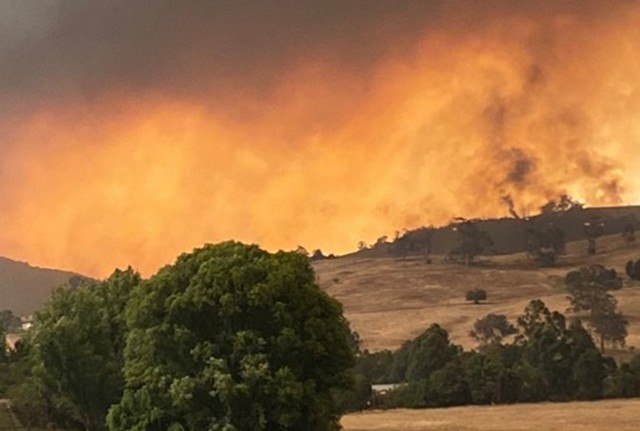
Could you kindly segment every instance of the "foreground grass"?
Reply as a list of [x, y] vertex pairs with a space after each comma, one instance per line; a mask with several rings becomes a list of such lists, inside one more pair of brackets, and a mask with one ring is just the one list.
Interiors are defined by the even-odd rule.
[[591, 402], [522, 404], [505, 406], [476, 406], [439, 409], [408, 410], [404, 409], [356, 413], [345, 416], [342, 421], [345, 431], [501, 431], [599, 431], [603, 430], [632, 431], [640, 430], [640, 400], [607, 400]]

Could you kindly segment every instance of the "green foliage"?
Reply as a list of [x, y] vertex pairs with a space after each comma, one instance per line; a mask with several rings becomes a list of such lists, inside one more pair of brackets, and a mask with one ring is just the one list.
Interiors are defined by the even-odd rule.
[[394, 358], [394, 353], [388, 350], [384, 350], [378, 352], [370, 353], [366, 351], [362, 354], [358, 356], [354, 371], [357, 374], [366, 375], [372, 384], [391, 383], [403, 380], [402, 376], [392, 374]]
[[174, 265], [166, 267], [136, 289], [127, 308], [128, 334], [124, 368], [126, 385], [122, 400], [109, 412], [108, 423], [111, 430], [181, 429], [188, 430], [330, 430], [338, 428], [338, 409], [332, 396], [338, 389], [348, 387], [347, 369], [353, 365], [353, 354], [344, 335], [348, 330], [340, 304], [317, 287], [308, 259], [299, 254], [280, 252], [272, 255], [256, 247], [228, 242], [208, 246], [180, 256]]
[[368, 377], [360, 373], [358, 373], [351, 376], [352, 382], [350, 388], [335, 391], [334, 395], [334, 399], [338, 407], [341, 412], [350, 412], [362, 410], [368, 407], [372, 396], [372, 387], [371, 382]]
[[485, 290], [481, 289], [474, 289], [467, 291], [465, 295], [465, 299], [468, 301], [473, 301], [476, 305], [480, 303], [480, 301], [483, 301], [487, 299], [487, 293]]
[[580, 354], [573, 367], [573, 378], [577, 386], [575, 395], [577, 399], [586, 400], [596, 400], [602, 398], [603, 394], [603, 382], [606, 376], [605, 369], [602, 357], [596, 349], [589, 349]]
[[6, 338], [6, 331], [4, 327], [5, 326], [0, 325], [0, 363], [2, 363], [6, 361], [8, 353], [8, 348]]
[[497, 315], [492, 313], [485, 316], [474, 323], [474, 327], [469, 335], [479, 341], [482, 346], [494, 343], [500, 343], [504, 338], [517, 332], [516, 328], [510, 323], [505, 315]]
[[619, 368], [615, 366], [615, 362], [609, 365], [605, 371], [608, 374], [604, 381], [604, 396], [610, 398], [628, 398], [640, 396], [640, 354], [636, 354], [632, 358], [629, 363], [622, 363]]
[[593, 220], [595, 221], [584, 223], [584, 232], [587, 237], [588, 243], [588, 253], [592, 255], [596, 254], [597, 250], [597, 246], [596, 242], [597, 238], [598, 238], [604, 234], [604, 222]]
[[[456, 405], [461, 403], [461, 391], [468, 395], [468, 390], [465, 383], [463, 392], [455, 383], [459, 381], [452, 378], [452, 365], [462, 352], [461, 348], [451, 343], [447, 332], [438, 325], [434, 324], [416, 338], [405, 343], [395, 352], [385, 351], [371, 354], [366, 353], [358, 358], [356, 369], [376, 383], [391, 383], [408, 382], [408, 384], [399, 386], [382, 397], [381, 404], [385, 408], [396, 407], [422, 407], [430, 405]], [[455, 373], [461, 373], [461, 367], [459, 363]]]
[[464, 219], [457, 219], [459, 220], [454, 229], [458, 234], [458, 245], [451, 251], [451, 255], [460, 257], [467, 266], [472, 264], [476, 256], [480, 255], [489, 249], [493, 245], [493, 241], [489, 235], [480, 229], [475, 221]]
[[399, 232], [396, 232], [396, 236], [390, 247], [388, 249], [390, 253], [395, 255], [400, 256], [405, 260], [407, 256], [421, 251], [422, 249], [420, 242], [412, 235], [407, 232], [401, 235]]
[[551, 314], [543, 301], [537, 299], [529, 302], [529, 304], [525, 307], [524, 314], [518, 317], [517, 323], [521, 333], [517, 340], [520, 342], [525, 341], [548, 322], [550, 321]]
[[589, 265], [568, 273], [565, 278], [565, 284], [570, 295], [571, 307], [575, 312], [596, 310], [601, 307], [606, 306], [610, 300], [610, 296], [609, 292], [622, 288], [622, 280], [614, 269], [609, 269], [601, 265]]
[[626, 342], [628, 322], [621, 313], [614, 310], [607, 310], [594, 314], [594, 315], [591, 321], [594, 331], [601, 338], [601, 349], [604, 353], [604, 345], [605, 341], [615, 346], [625, 347]]
[[529, 331], [526, 339], [522, 341], [523, 351], [521, 362], [522, 366], [524, 387], [528, 388], [531, 401], [538, 401], [548, 399], [553, 399], [557, 400], [568, 399], [570, 390], [571, 365], [570, 348], [567, 342], [566, 325], [564, 318], [560, 313], [549, 311], [545, 309], [542, 314], [544, 315], [544, 321], [537, 324]]
[[464, 353], [462, 357], [463, 372], [471, 395], [471, 403], [476, 404], [503, 403], [515, 403], [518, 399], [522, 383], [521, 378], [515, 370], [521, 356], [521, 347], [513, 344], [507, 345], [493, 343], [488, 345], [480, 352], [473, 351]]
[[417, 381], [412, 381], [407, 384], [401, 385], [390, 391], [381, 397], [378, 401], [381, 408], [422, 408], [427, 406], [427, 382], [424, 380], [419, 380]]
[[623, 238], [627, 244], [631, 244], [635, 242], [636, 236], [635, 238], [636, 230], [635, 223], [630, 222], [632, 223], [629, 223], [625, 224], [622, 235]]
[[[356, 368], [366, 375], [370, 371], [380, 374], [380, 369], [370, 364], [374, 363], [384, 367], [392, 359], [392, 372], [386, 377], [399, 376], [394, 382], [403, 381], [407, 383], [382, 396], [380, 405], [384, 407], [414, 407], [523, 402], [603, 398], [606, 379], [611, 380], [616, 367], [599, 352], [590, 335], [577, 319], [568, 324], [562, 313], [549, 310], [541, 300], [534, 300], [529, 303], [518, 320], [518, 334], [511, 344], [500, 344], [504, 333], [513, 333], [515, 328], [500, 316], [477, 321], [488, 326], [482, 339], [487, 341], [480, 351], [463, 352], [460, 348], [450, 343], [446, 331], [435, 324], [418, 337], [404, 344], [398, 351], [362, 356]], [[640, 358], [634, 362], [634, 367], [640, 370]], [[618, 387], [619, 376], [609, 386]]]
[[545, 205], [540, 208], [542, 214], [558, 213], [573, 210], [579, 210], [583, 208], [584, 204], [575, 199], [568, 195], [562, 194], [557, 200], [553, 199], [549, 200]]
[[395, 356], [393, 366], [397, 373], [398, 381], [410, 381], [425, 380], [429, 378], [432, 373], [442, 368], [461, 352], [461, 347], [451, 344], [447, 331], [435, 323], [419, 336], [403, 345]]
[[17, 332], [21, 331], [22, 327], [22, 322], [19, 316], [14, 315], [12, 311], [7, 309], [0, 311], [0, 325], [4, 330], [6, 332]]
[[540, 229], [532, 227], [527, 228], [527, 236], [526, 249], [529, 255], [538, 266], [554, 266], [559, 255], [565, 252], [565, 236], [563, 231], [555, 226], [551, 225], [544, 229]]
[[126, 272], [117, 270], [104, 282], [91, 284], [83, 288], [63, 287], [56, 290], [47, 304], [37, 315], [36, 324], [31, 333], [29, 359], [33, 366], [33, 374], [38, 391], [48, 398], [54, 410], [66, 417], [79, 424], [84, 429], [96, 430], [103, 429], [105, 417], [109, 407], [120, 399], [123, 388], [122, 370], [125, 329], [124, 312], [129, 293], [140, 281], [139, 275], [129, 268]]
[[640, 380], [640, 353], [636, 353], [632, 358], [629, 363], [629, 365], [631, 369], [639, 378]]
[[427, 393], [426, 395], [427, 405], [434, 406], [449, 406], [464, 405], [471, 402], [471, 394], [461, 365], [459, 359], [455, 359], [450, 361], [443, 367], [433, 372], [429, 377], [427, 383]]
[[518, 319], [523, 335], [517, 341], [523, 348], [521, 363], [521, 375], [523, 379], [523, 400], [536, 401], [547, 400], [563, 400], [572, 399], [576, 397], [587, 398], [589, 393], [597, 392], [597, 383], [595, 389], [587, 382], [579, 382], [577, 378], [581, 371], [576, 371], [576, 364], [582, 359], [582, 369], [591, 364], [595, 370], [599, 365], [586, 361], [595, 357], [602, 364], [603, 360], [593, 343], [592, 339], [582, 326], [579, 321], [574, 321], [568, 328], [563, 314], [549, 311], [541, 301], [537, 300], [531, 302], [525, 310], [525, 314]]
[[572, 311], [576, 312], [587, 311], [589, 324], [601, 340], [601, 349], [604, 353], [605, 341], [615, 344], [623, 345], [627, 335], [627, 322], [622, 315], [616, 310], [617, 302], [610, 292], [622, 288], [622, 280], [613, 269], [608, 269], [600, 265], [592, 265], [583, 267], [576, 271], [569, 272], [565, 279]]
[[640, 396], [640, 376], [635, 373], [629, 364], [623, 363], [620, 368], [612, 372], [605, 381], [605, 396], [609, 398], [628, 398]]
[[502, 366], [498, 363], [494, 363], [489, 357], [484, 354], [475, 352], [465, 352], [462, 358], [462, 366], [465, 380], [468, 386], [470, 401], [473, 404], [488, 404], [493, 402], [497, 402], [496, 395], [498, 391], [499, 377]]

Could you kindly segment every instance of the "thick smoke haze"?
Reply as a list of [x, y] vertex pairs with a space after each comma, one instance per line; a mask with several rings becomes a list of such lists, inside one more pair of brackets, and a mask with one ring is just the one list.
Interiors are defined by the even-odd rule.
[[96, 2], [53, 0], [10, 0], [0, 3], [0, 177], [0, 254], [41, 265], [58, 266], [103, 277], [115, 267], [131, 264], [148, 274], [180, 253], [202, 243], [234, 238], [276, 249], [301, 245], [341, 253], [395, 230], [448, 222], [454, 216], [482, 217], [532, 213], [549, 199], [567, 193], [591, 205], [640, 203], [640, 1], [437, 1], [433, 0], [223, 1], [185, 2], [154, 0]]

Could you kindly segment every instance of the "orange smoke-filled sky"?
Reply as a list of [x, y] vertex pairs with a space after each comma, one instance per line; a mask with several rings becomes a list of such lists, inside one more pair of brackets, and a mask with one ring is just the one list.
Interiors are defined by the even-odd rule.
[[0, 5], [0, 209], [0, 254], [44, 266], [61, 267], [100, 277], [129, 264], [148, 274], [193, 247], [231, 238], [258, 243], [269, 249], [317, 248], [337, 253], [353, 250], [356, 244], [405, 228], [448, 223], [454, 216], [483, 217], [508, 215], [504, 199], [508, 195], [520, 213], [532, 213], [549, 199], [567, 193], [591, 205], [640, 203], [640, 1], [545, 0], [536, 2], [427, 0], [221, 1], [180, 3], [166, 0], [91, 2], [52, 0], [8, 0]]

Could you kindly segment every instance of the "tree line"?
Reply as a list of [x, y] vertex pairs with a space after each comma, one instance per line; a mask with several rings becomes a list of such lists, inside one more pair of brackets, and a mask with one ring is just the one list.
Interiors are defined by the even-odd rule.
[[[516, 212], [511, 202], [511, 214], [524, 232], [522, 248], [536, 266], [551, 267], [556, 265], [559, 259], [566, 251], [566, 236], [556, 217], [546, 218], [536, 221], [536, 217], [523, 217]], [[483, 220], [456, 217], [448, 227], [455, 235], [456, 242], [447, 253], [446, 260], [459, 262], [469, 266], [473, 264], [478, 256], [496, 252], [493, 238], [481, 228]], [[398, 232], [390, 242], [385, 235], [369, 246], [361, 241], [358, 245], [358, 250], [373, 249], [405, 259], [408, 255], [424, 253], [427, 263], [431, 263], [431, 254], [437, 229], [428, 226], [411, 231]], [[605, 220], [597, 214], [577, 227], [587, 241], [587, 253], [594, 256], [598, 251], [598, 239], [605, 234]], [[556, 215], [583, 210], [584, 205], [566, 194], [555, 200], [551, 200], [540, 208], [540, 216]], [[617, 227], [622, 229], [621, 235], [626, 244], [631, 245], [635, 243], [637, 222], [634, 215], [625, 219], [622, 226]]]
[[636, 355], [630, 362], [618, 366], [615, 360], [602, 354], [589, 332], [579, 319], [568, 320], [561, 312], [549, 310], [541, 300], [532, 300], [514, 325], [502, 315], [490, 315], [476, 322], [472, 334], [479, 342], [478, 349], [467, 351], [450, 341], [447, 331], [435, 323], [415, 339], [405, 342], [398, 350], [359, 354], [354, 372], [360, 379], [375, 383], [401, 383], [398, 387], [374, 399], [375, 405], [382, 408], [407, 407], [411, 408], [448, 406], [474, 404], [503, 404], [523, 402], [593, 400], [609, 397], [640, 397], [640, 355]]

